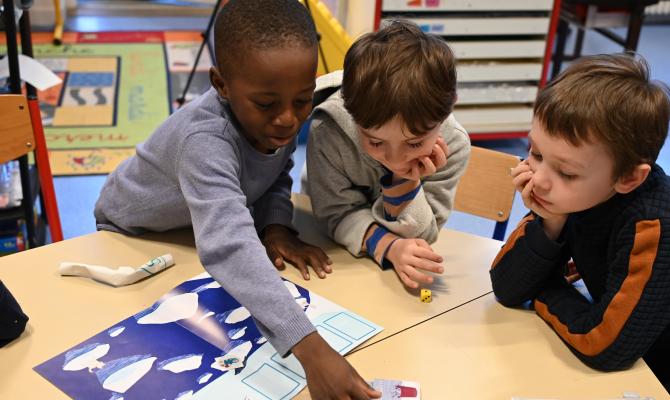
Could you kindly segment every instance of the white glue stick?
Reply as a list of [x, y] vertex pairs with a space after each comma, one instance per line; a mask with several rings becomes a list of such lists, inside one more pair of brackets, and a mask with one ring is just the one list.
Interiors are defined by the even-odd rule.
[[86, 277], [115, 286], [122, 286], [131, 284], [143, 279], [151, 276], [175, 264], [171, 254], [166, 254], [153, 259], [141, 266], [136, 268], [126, 266], [122, 266], [116, 269], [105, 266], [94, 265], [72, 262], [61, 262], [59, 269], [60, 275], [79, 276]]

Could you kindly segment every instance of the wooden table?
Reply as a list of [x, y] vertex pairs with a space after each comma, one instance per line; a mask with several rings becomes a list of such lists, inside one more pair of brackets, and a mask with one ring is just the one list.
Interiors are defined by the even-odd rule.
[[[420, 381], [426, 399], [464, 398], [471, 399], [509, 399], [511, 395], [568, 398], [614, 398], [626, 390], [633, 390], [662, 399], [665, 393], [642, 360], [630, 371], [606, 374], [591, 371], [575, 358], [545, 324], [532, 313], [504, 308], [497, 304], [490, 293], [489, 265], [501, 246], [498, 241], [444, 229], [433, 248], [445, 258], [443, 284], [433, 287], [433, 303], [420, 303], [417, 293], [405, 290], [393, 271], [381, 271], [377, 265], [365, 258], [357, 259], [322, 235], [311, 216], [308, 199], [295, 195], [296, 210], [295, 223], [305, 240], [323, 246], [334, 262], [334, 273], [322, 280], [314, 276], [305, 282], [294, 268], [288, 267], [281, 275], [385, 327], [384, 331], [367, 342], [348, 357], [364, 378], [399, 378]], [[30, 318], [26, 331], [21, 338], [0, 349], [0, 399], [38, 398], [51, 399], [67, 398], [64, 394], [31, 369], [37, 365], [147, 307], [180, 283], [204, 271], [196, 254], [191, 230], [133, 238], [109, 232], [99, 232], [9, 256], [0, 258], [0, 278], [12, 292]], [[114, 288], [83, 278], [58, 276], [57, 267], [62, 260], [113, 266], [136, 266], [165, 253], [173, 254], [176, 265], [151, 278], [126, 287]], [[305, 391], [299, 398], [308, 398]]]
[[[151, 305], [164, 294], [182, 282], [203, 271], [195, 249], [192, 232], [186, 230], [161, 234], [149, 234], [139, 238], [107, 232], [99, 232], [0, 258], [0, 277], [19, 302], [30, 319], [26, 331], [21, 338], [0, 349], [0, 399], [31, 398], [66, 398], [64, 394], [32, 370], [33, 367]], [[306, 240], [323, 246], [333, 260], [335, 272], [322, 281], [313, 275], [311, 281], [303, 281], [296, 269], [289, 267], [283, 272], [283, 276], [383, 326], [385, 330], [364, 345], [369, 345], [460, 305], [491, 290], [488, 275], [489, 266], [500, 246], [500, 242], [459, 232], [444, 230], [434, 247], [445, 259], [444, 283], [433, 288], [433, 302], [429, 304], [420, 303], [418, 293], [406, 291], [392, 270], [382, 271], [371, 260], [356, 258], [321, 235], [311, 215], [308, 199], [299, 195], [294, 198], [296, 205], [295, 223]], [[138, 266], [166, 252], [173, 255], [176, 265], [151, 278], [129, 286], [115, 288], [80, 277], [61, 277], [56, 273], [60, 261], [71, 261], [110, 266]]]
[[282, 273], [284, 277], [339, 304], [384, 327], [383, 331], [362, 346], [367, 346], [414, 325], [436, 316], [492, 291], [489, 275], [489, 269], [502, 244], [495, 240], [443, 228], [437, 241], [431, 247], [444, 258], [445, 273], [430, 287], [433, 299], [431, 303], [420, 303], [419, 290], [409, 290], [405, 288], [393, 270], [382, 271], [376, 263], [368, 258], [355, 258], [343, 248], [325, 238], [311, 214], [308, 197], [293, 195], [296, 208], [294, 223], [300, 230], [302, 239], [324, 248], [333, 261], [334, 272], [325, 279], [320, 279], [313, 274], [309, 281], [304, 281], [296, 269], [290, 267]]
[[508, 400], [515, 396], [532, 399], [590, 400], [621, 399], [624, 392], [631, 391], [660, 400], [670, 397], [642, 359], [628, 371], [604, 373], [593, 370], [583, 364], [560, 339], [533, 311], [505, 308], [498, 303], [491, 293], [438, 317], [374, 345], [355, 352], [347, 357], [360, 374], [368, 379], [378, 378], [417, 381], [421, 384], [422, 400], [447, 399]]
[[[10, 290], [30, 319], [22, 336], [0, 350], [0, 399], [64, 399], [69, 397], [31, 369], [37, 365], [141, 310], [150, 306], [163, 295], [180, 283], [203, 271], [194, 248], [192, 234], [188, 232], [176, 232], [158, 235], [148, 235], [143, 238], [132, 238], [109, 232], [98, 232], [8, 256], [0, 258], [0, 278]], [[79, 277], [60, 277], [57, 272], [59, 263], [63, 261], [75, 261], [92, 264], [115, 266], [127, 265], [136, 267], [164, 253], [171, 253], [177, 264], [152, 278], [129, 286], [116, 288]]]

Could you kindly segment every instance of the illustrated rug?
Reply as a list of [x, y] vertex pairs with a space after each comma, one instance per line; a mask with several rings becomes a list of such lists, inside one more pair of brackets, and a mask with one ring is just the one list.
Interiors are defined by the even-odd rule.
[[[38, 93], [49, 156], [53, 175], [105, 174], [111, 172], [121, 161], [134, 154], [136, 145], [145, 140], [177, 107], [176, 99], [180, 97], [202, 40], [200, 33], [195, 31], [167, 31], [163, 32], [130, 32], [64, 33], [63, 45], [53, 46], [51, 33], [34, 33], [33, 38], [35, 58], [63, 79], [63, 83]], [[209, 86], [208, 68], [213, 64], [209, 50], [206, 45], [186, 97], [187, 101], [206, 91]], [[0, 41], [0, 55], [5, 53], [4, 43]]]

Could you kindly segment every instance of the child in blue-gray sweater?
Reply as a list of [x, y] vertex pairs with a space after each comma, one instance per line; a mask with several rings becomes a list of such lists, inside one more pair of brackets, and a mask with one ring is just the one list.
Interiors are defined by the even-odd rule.
[[210, 72], [212, 89], [167, 119], [148, 140], [137, 147], [137, 154], [124, 162], [107, 179], [95, 208], [98, 229], [134, 234], [192, 226], [201, 263], [214, 278], [253, 315], [258, 327], [281, 355], [293, 352], [305, 370], [310, 392], [315, 399], [379, 397], [345, 360], [323, 340], [285, 287], [275, 269], [286, 260], [296, 265], [308, 280], [308, 263], [321, 278], [331, 271], [328, 258], [321, 249], [305, 244], [298, 239], [291, 224], [293, 208], [290, 199], [292, 158], [297, 130], [310, 113], [317, 69], [317, 37], [313, 23], [304, 7], [294, 0], [230, 0], [216, 19], [214, 35], [217, 64]]

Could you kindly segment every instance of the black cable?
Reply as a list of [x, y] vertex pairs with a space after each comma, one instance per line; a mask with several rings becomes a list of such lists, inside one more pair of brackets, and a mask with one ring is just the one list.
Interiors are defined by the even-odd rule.
[[197, 68], [201, 56], [205, 46], [208, 42], [210, 34], [212, 28], [218, 11], [220, 7], [221, 0], [217, 0], [217, 1], [212, 11], [206, 30], [201, 34], [203, 38], [187, 80], [186, 84], [180, 97], [176, 99], [179, 108], [185, 103], [185, 99], [189, 88], [191, 84]]

